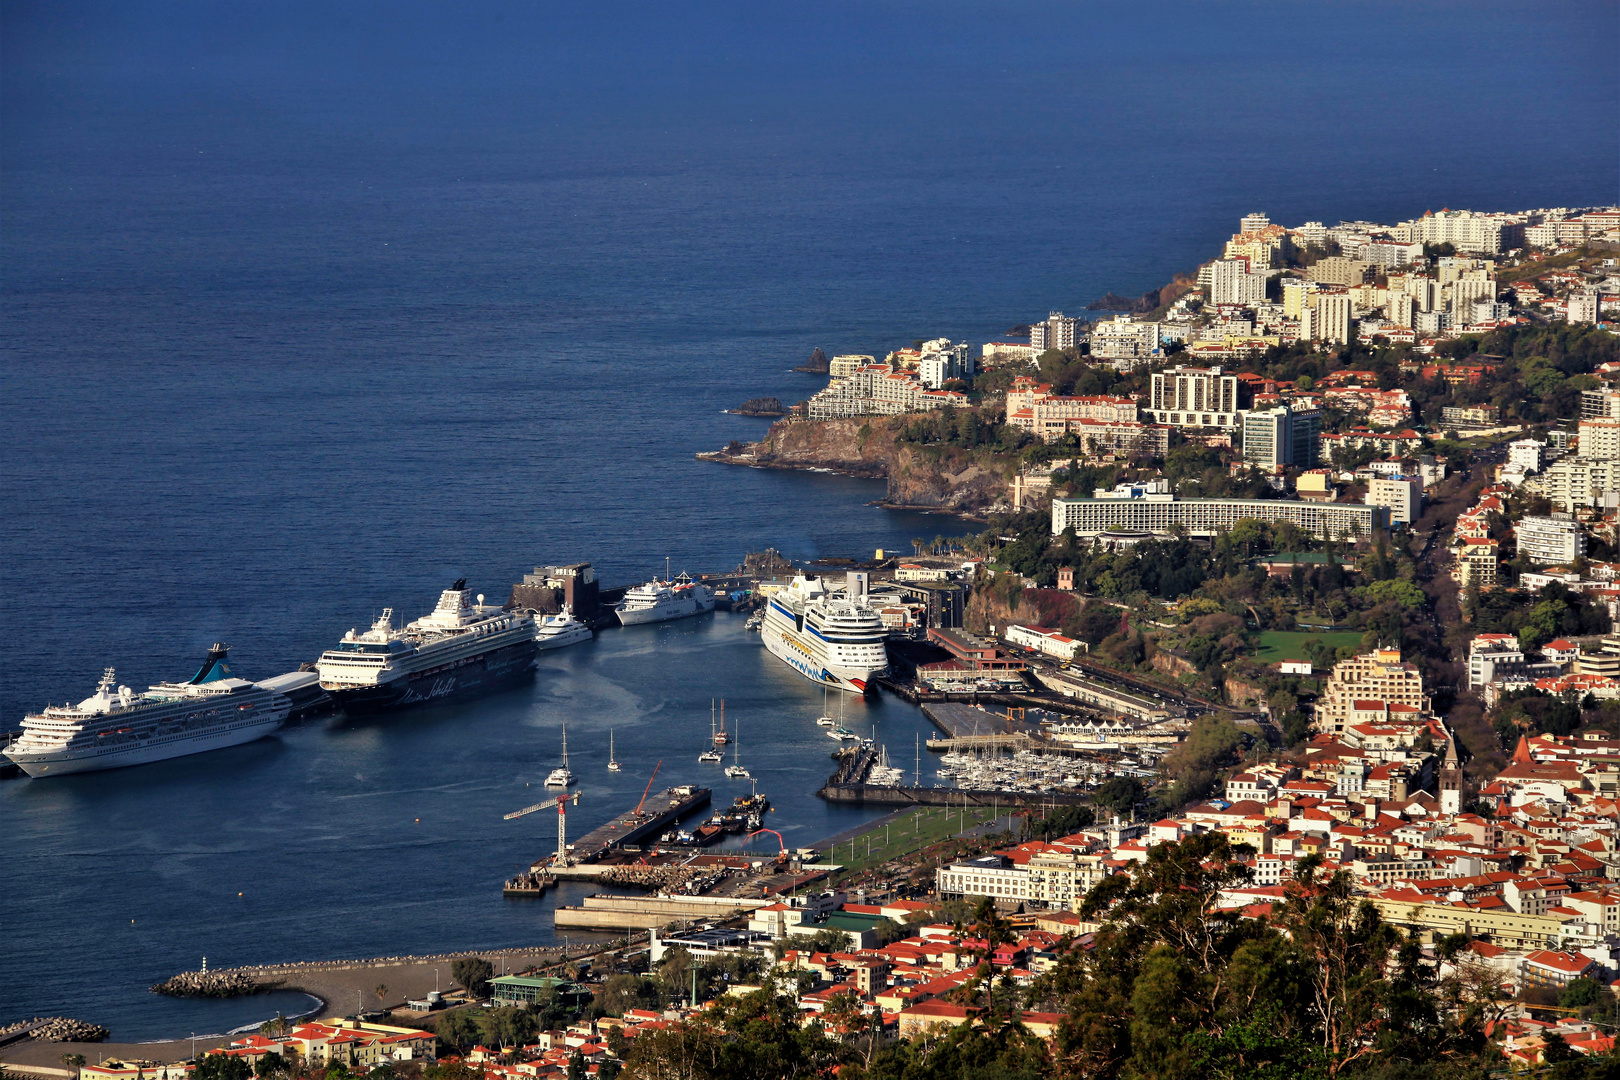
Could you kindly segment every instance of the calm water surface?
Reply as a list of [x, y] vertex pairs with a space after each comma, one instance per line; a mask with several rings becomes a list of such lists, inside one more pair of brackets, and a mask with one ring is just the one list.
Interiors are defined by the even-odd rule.
[[[761, 393], [802, 400], [822, 381], [787, 371], [810, 351], [878, 353], [938, 333], [982, 343], [1055, 307], [1074, 311], [1109, 289], [1136, 294], [1209, 257], [1247, 211], [1283, 220], [1400, 219], [1428, 208], [1581, 205], [1616, 200], [1613, 117], [1620, 113], [1613, 5], [999, 5], [618, 5], [608, 14], [557, 5], [8, 4], [0, 8], [0, 361], [0, 566], [0, 719], [87, 694], [106, 664], [131, 686], [188, 674], [211, 640], [230, 642], [238, 671], [258, 677], [291, 669], [388, 605], [414, 618], [457, 576], [495, 597], [537, 563], [591, 560], [611, 585], [663, 569], [718, 570], [771, 543], [795, 557], [862, 553], [956, 530], [950, 519], [875, 510], [880, 483], [703, 465], [692, 454], [765, 429], [720, 410]], [[209, 955], [211, 965], [538, 943], [550, 940], [549, 905], [502, 902], [498, 881], [554, 843], [547, 814], [504, 823], [554, 763], [564, 719], [585, 793], [576, 814], [583, 829], [634, 802], [659, 759], [660, 783], [697, 780], [710, 699], [722, 695], [789, 842], [807, 842], [860, 820], [810, 796], [830, 767], [818, 691], [769, 658], [733, 617], [627, 631], [548, 657], [532, 690], [374, 724], [304, 726], [236, 750], [96, 777], [0, 784], [0, 1017], [74, 1014], [131, 1039], [237, 1026], [273, 1004], [160, 1001], [143, 988]], [[887, 699], [856, 706], [903, 763], [921, 726], [916, 712]], [[626, 771], [603, 769], [610, 726]]]

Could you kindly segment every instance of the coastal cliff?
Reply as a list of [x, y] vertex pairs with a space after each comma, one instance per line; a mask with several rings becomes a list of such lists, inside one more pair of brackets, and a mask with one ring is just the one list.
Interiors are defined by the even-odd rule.
[[698, 454], [704, 460], [761, 467], [831, 471], [847, 475], [888, 481], [883, 505], [975, 514], [1006, 498], [1008, 482], [1002, 471], [969, 451], [900, 441], [896, 438], [906, 418], [868, 416], [816, 422], [786, 422], [775, 424], [757, 444], [734, 444], [723, 452]]

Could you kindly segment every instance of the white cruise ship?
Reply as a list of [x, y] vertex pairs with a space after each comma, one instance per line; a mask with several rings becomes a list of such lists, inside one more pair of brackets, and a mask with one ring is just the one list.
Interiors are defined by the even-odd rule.
[[569, 606], [565, 604], [560, 613], [545, 618], [539, 622], [536, 632], [536, 647], [541, 651], [564, 647], [593, 639], [593, 631], [583, 622], [575, 618]]
[[884, 642], [888, 632], [877, 613], [865, 602], [865, 575], [852, 573], [845, 589], [834, 592], [819, 577], [796, 576], [790, 585], [770, 596], [762, 628], [762, 639], [768, 650], [815, 683], [865, 694], [873, 677], [884, 674], [889, 669]]
[[316, 666], [321, 686], [351, 715], [373, 713], [425, 703], [471, 696], [510, 686], [532, 676], [536, 666], [536, 624], [529, 614], [483, 605], [481, 594], [475, 606], [463, 578], [442, 593], [434, 612], [398, 630], [392, 624], [392, 609], [386, 609], [366, 633], [350, 630], [336, 647], [323, 653]]
[[50, 706], [23, 719], [21, 737], [3, 752], [32, 778], [108, 769], [184, 756], [253, 741], [278, 729], [286, 719], [293, 704], [285, 695], [232, 676], [226, 662], [227, 646], [215, 644], [194, 679], [184, 683], [161, 683], [138, 695], [126, 686], [115, 686], [115, 669], [107, 668], [93, 695], [75, 705]]
[[658, 622], [686, 617], [715, 610], [715, 599], [711, 591], [702, 583], [694, 581], [684, 573], [673, 580], [654, 580], [630, 589], [615, 610], [622, 625], [627, 626]]

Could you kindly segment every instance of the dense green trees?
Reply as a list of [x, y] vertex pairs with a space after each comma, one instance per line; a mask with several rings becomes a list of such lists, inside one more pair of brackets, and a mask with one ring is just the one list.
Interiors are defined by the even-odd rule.
[[463, 957], [453, 961], [451, 966], [452, 978], [472, 996], [479, 998], [487, 997], [489, 990], [489, 979], [494, 976], [494, 969], [491, 961], [478, 957]]

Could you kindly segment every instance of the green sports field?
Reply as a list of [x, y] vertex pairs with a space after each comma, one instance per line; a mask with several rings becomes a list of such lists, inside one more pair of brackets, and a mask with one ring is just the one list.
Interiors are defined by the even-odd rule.
[[1361, 634], [1353, 631], [1343, 631], [1314, 634], [1298, 632], [1266, 631], [1259, 634], [1260, 646], [1255, 655], [1262, 663], [1271, 663], [1284, 660], [1307, 660], [1304, 650], [1305, 642], [1314, 637], [1319, 638], [1335, 649], [1345, 646], [1360, 647]]

